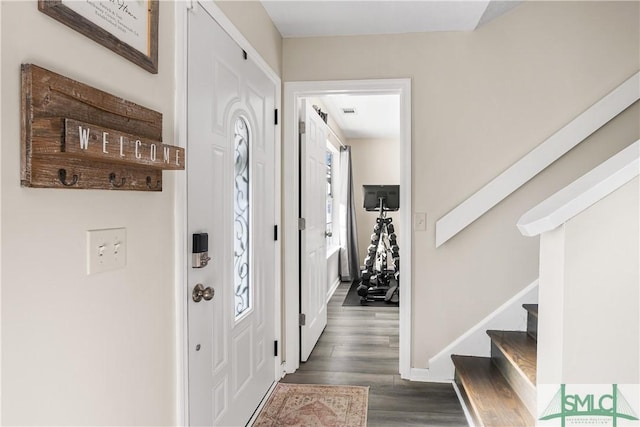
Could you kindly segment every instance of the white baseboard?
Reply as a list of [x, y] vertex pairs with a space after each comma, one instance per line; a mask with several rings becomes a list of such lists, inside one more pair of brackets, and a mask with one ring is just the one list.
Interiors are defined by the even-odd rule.
[[327, 302], [329, 302], [329, 301], [335, 292], [338, 287], [341, 283], [341, 281], [339, 277], [337, 277], [329, 290], [327, 296]]
[[412, 381], [426, 382], [430, 382], [429, 369], [419, 368], [411, 368], [410, 372], [410, 376], [408, 379]]
[[426, 382], [447, 383], [451, 383], [451, 380], [449, 380], [438, 378], [433, 378], [431, 374], [430, 369], [422, 368], [411, 368], [409, 380], [419, 382]]
[[454, 376], [454, 367], [451, 358], [452, 354], [480, 356], [486, 357], [490, 355], [490, 339], [486, 333], [487, 330], [526, 330], [527, 320], [527, 312], [522, 308], [522, 304], [534, 304], [538, 302], [538, 279], [529, 285], [450, 344], [429, 360], [428, 377], [427, 381], [451, 381]]

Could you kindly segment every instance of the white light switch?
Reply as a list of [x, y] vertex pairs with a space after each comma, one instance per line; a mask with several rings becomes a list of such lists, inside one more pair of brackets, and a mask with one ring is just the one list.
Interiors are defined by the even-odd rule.
[[89, 275], [101, 272], [114, 270], [124, 268], [126, 264], [126, 228], [114, 228], [112, 229], [91, 230], [87, 231], [87, 274]]
[[426, 213], [417, 213], [417, 211], [414, 215], [414, 230], [417, 231], [425, 231], [426, 229], [426, 221], [427, 217]]

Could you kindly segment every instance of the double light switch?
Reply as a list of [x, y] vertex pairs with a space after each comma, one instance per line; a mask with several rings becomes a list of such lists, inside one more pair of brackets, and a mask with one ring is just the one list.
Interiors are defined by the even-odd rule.
[[87, 231], [87, 275], [108, 271], [124, 268], [126, 264], [126, 228], [113, 228], [111, 229], [91, 230]]

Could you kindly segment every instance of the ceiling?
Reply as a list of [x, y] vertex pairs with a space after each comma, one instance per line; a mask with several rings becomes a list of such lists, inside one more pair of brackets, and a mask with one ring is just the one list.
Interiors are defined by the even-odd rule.
[[[428, 0], [396, 1], [380, 0], [299, 0], [292, 1], [262, 0], [262, 4], [281, 34], [285, 38], [388, 34], [446, 31], [472, 31], [519, 5], [522, 0], [452, 0], [444, 1]], [[337, 123], [346, 138], [399, 138], [399, 97], [395, 95], [330, 95], [322, 98], [328, 113]], [[355, 114], [345, 115], [340, 109], [349, 107], [355, 108]]]
[[516, 0], [450, 0], [446, 1], [428, 0], [397, 1], [381, 0], [298, 0], [292, 1], [270, 0], [262, 0], [263, 6], [284, 38], [320, 36], [386, 34], [444, 31], [471, 31], [518, 5], [522, 1]]
[[[349, 139], [362, 138], [377, 138], [384, 139], [399, 138], [400, 124], [400, 106], [399, 95], [355, 95], [341, 94], [339, 95], [327, 95], [321, 98], [327, 113], [337, 124], [345, 138]], [[355, 110], [353, 113], [345, 113], [343, 109]]]

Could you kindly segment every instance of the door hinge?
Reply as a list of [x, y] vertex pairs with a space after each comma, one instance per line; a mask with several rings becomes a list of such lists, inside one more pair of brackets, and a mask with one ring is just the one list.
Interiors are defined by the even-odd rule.
[[275, 109], [274, 116], [274, 125], [278, 125], [278, 109]]
[[300, 121], [299, 124], [299, 133], [301, 134], [305, 134], [306, 132], [306, 125], [304, 121]]
[[278, 226], [276, 225], [274, 225], [274, 241], [277, 241], [278, 239]]
[[306, 324], [306, 315], [304, 313], [300, 313], [299, 316], [299, 326], [305, 326]]
[[298, 218], [298, 229], [301, 231], [306, 229], [306, 219], [304, 218]]
[[278, 342], [276, 339], [274, 342], [274, 357], [277, 357], [278, 355]]

